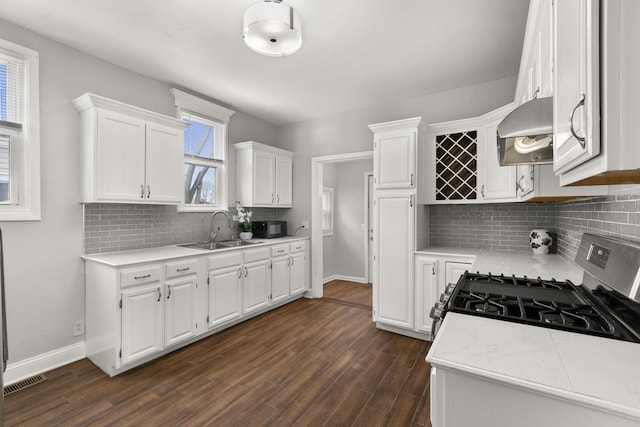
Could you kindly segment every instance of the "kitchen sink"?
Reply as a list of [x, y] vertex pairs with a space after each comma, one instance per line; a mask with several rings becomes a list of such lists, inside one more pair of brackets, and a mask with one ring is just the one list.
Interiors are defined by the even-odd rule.
[[181, 244], [177, 246], [188, 248], [207, 250], [225, 249], [233, 247], [246, 246], [256, 244], [261, 242], [253, 242], [241, 240], [229, 240], [225, 241], [208, 242], [210, 241], [193, 243]]

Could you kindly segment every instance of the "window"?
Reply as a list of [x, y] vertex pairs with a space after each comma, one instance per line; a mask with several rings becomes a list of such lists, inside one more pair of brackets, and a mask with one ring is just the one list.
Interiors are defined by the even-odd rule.
[[228, 167], [227, 160], [227, 125], [231, 116], [234, 112], [210, 102], [178, 90], [172, 89], [178, 116], [182, 120], [190, 125], [184, 132], [184, 205], [179, 207], [179, 211], [199, 211], [228, 210], [227, 185]]
[[333, 192], [334, 192], [333, 188], [323, 187], [322, 196], [322, 226], [323, 236], [329, 236], [333, 235], [333, 205], [334, 207]]
[[32, 50], [0, 39], [0, 221], [41, 220], [40, 208], [39, 105], [38, 53]]

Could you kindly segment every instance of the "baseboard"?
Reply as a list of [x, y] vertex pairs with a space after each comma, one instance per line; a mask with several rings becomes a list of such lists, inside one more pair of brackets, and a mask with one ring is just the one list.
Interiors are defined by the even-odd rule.
[[27, 359], [13, 363], [9, 363], [4, 374], [4, 386], [10, 385], [17, 382], [35, 375], [49, 371], [56, 368], [76, 361], [86, 357], [85, 342], [80, 342], [73, 345], [55, 350]]
[[325, 284], [331, 281], [336, 280], [341, 280], [354, 282], [358, 283], [367, 284], [368, 282], [362, 277], [357, 277], [338, 275], [333, 275], [323, 279], [323, 284]]

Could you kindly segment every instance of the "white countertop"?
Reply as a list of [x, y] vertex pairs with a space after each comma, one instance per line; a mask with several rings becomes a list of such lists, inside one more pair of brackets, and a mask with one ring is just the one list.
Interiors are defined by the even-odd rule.
[[517, 253], [499, 253], [483, 249], [474, 249], [447, 247], [430, 247], [419, 250], [415, 253], [437, 256], [465, 256], [473, 259], [472, 272], [515, 275], [521, 277], [525, 275], [534, 278], [540, 277], [544, 279], [570, 280], [577, 285], [582, 283], [582, 270], [573, 263], [554, 254], [539, 255], [527, 252]]
[[95, 254], [90, 254], [82, 256], [84, 260], [96, 262], [116, 267], [133, 264], [163, 261], [169, 259], [198, 255], [206, 255], [216, 253], [253, 248], [281, 243], [285, 243], [302, 240], [308, 240], [308, 237], [296, 237], [288, 236], [284, 237], [271, 239], [252, 239], [251, 242], [259, 242], [253, 245], [245, 246], [233, 247], [208, 251], [208, 250], [195, 249], [178, 246], [177, 245], [124, 251]]
[[448, 312], [425, 360], [431, 364], [514, 385], [612, 411], [640, 420], [640, 344], [580, 334], [492, 319], [455, 313]]

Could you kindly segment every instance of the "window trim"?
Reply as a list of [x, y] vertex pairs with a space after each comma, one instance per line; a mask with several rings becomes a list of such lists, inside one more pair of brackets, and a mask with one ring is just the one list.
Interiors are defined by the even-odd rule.
[[0, 205], [0, 221], [41, 221], [40, 157], [39, 84], [39, 52], [8, 41], [0, 39], [0, 50], [7, 55], [21, 58], [25, 60], [24, 115], [22, 126], [22, 133], [19, 138], [20, 145], [17, 149], [19, 157], [17, 169], [19, 193], [17, 203]]
[[[326, 229], [323, 226], [322, 232], [324, 237], [329, 236], [333, 236], [334, 232], [334, 215], [335, 211], [334, 206], [334, 189], [331, 187], [323, 187], [322, 192], [323, 200], [325, 194], [329, 194], [330, 204], [329, 212], [330, 222], [330, 228]], [[322, 215], [323, 219], [325, 214], [324, 206], [321, 206]]]
[[[188, 205], [184, 203], [178, 205], [178, 212], [212, 212], [218, 210], [228, 210], [229, 205], [228, 201], [229, 173], [228, 125], [230, 118], [236, 112], [201, 98], [174, 88], [170, 90], [174, 98], [174, 102], [176, 109], [176, 117], [182, 121], [182, 114], [187, 114], [214, 122], [220, 125], [220, 132], [223, 143], [223, 163], [221, 167], [218, 160], [216, 165], [217, 192], [219, 203], [216, 205]], [[183, 156], [183, 163], [194, 163], [193, 159]]]

